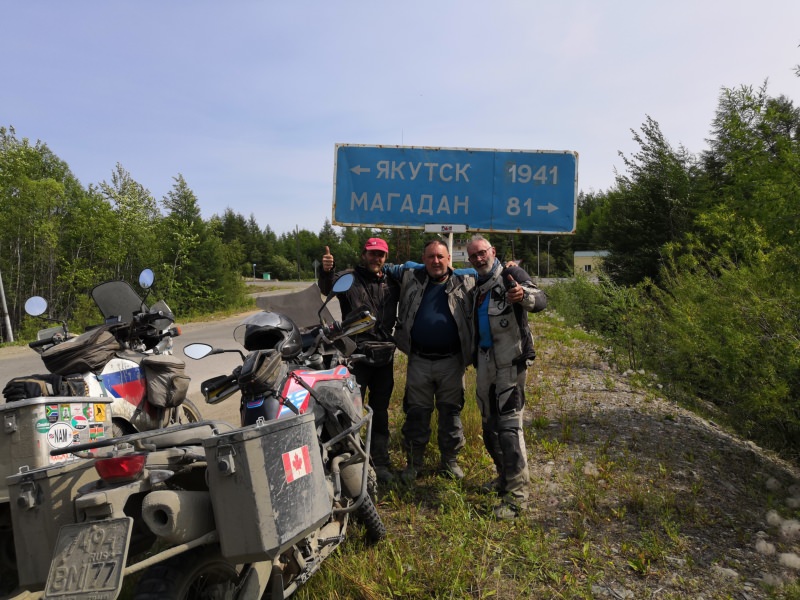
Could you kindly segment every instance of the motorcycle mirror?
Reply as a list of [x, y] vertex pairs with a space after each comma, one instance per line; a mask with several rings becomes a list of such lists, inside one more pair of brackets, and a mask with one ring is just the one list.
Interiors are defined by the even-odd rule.
[[338, 278], [334, 284], [332, 288], [331, 294], [343, 293], [351, 288], [354, 280], [354, 275], [351, 273], [346, 273]]
[[46, 300], [40, 296], [34, 296], [26, 300], [24, 307], [26, 314], [33, 316], [42, 316], [47, 310], [48, 305]]
[[203, 358], [213, 353], [214, 353], [214, 348], [210, 345], [202, 343], [192, 343], [184, 347], [183, 352], [187, 357], [198, 360]]
[[238, 352], [244, 361], [245, 355], [240, 349], [230, 349], [216, 348], [208, 344], [202, 343], [193, 343], [187, 345], [183, 348], [183, 352], [187, 357], [198, 360], [210, 355], [231, 352]]
[[154, 281], [154, 273], [151, 269], [147, 268], [142, 270], [139, 276], [139, 285], [144, 289], [149, 289], [153, 285]]
[[345, 273], [337, 279], [318, 312], [318, 317], [321, 323], [323, 321], [322, 312], [333, 297], [337, 294], [345, 292], [351, 288], [354, 281], [354, 275], [351, 273]]

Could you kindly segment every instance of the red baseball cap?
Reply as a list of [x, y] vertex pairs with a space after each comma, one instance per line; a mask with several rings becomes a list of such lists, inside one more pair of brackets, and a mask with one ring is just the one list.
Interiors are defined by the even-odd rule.
[[363, 251], [376, 250], [382, 251], [388, 254], [388, 246], [387, 242], [382, 239], [378, 238], [371, 238], [366, 241]]

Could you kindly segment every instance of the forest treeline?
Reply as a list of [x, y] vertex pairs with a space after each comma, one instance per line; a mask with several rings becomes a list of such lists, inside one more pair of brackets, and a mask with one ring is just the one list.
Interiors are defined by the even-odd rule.
[[[157, 290], [182, 320], [194, 315], [239, 307], [245, 303], [245, 279], [251, 277], [277, 279], [311, 279], [327, 245], [341, 268], [356, 264], [365, 240], [377, 234], [389, 240], [392, 263], [420, 259], [426, 235], [418, 230], [357, 228], [334, 228], [328, 219], [319, 233], [302, 229], [276, 234], [268, 224], [260, 224], [230, 208], [203, 220], [196, 195], [181, 173], [174, 176], [170, 191], [159, 201], [120, 164], [115, 164], [108, 181], [84, 187], [71, 172], [66, 161], [52, 152], [44, 141], [33, 142], [17, 135], [13, 126], [0, 127], [0, 268], [12, 330], [16, 333], [25, 322], [24, 301], [32, 295], [42, 295], [50, 304], [49, 314], [82, 327], [96, 318], [88, 293], [95, 284], [114, 278], [136, 283], [141, 268], [152, 268], [156, 274]], [[533, 236], [497, 235], [493, 239], [502, 256], [537, 264], [543, 276], [571, 274], [571, 236], [557, 236], [550, 244]], [[0, 325], [0, 340], [8, 339], [8, 332]]]
[[566, 319], [600, 333], [607, 340], [614, 361], [621, 367], [656, 375], [666, 394], [679, 401], [691, 404], [748, 438], [796, 459], [800, 450], [800, 111], [788, 97], [769, 97], [765, 86], [722, 90], [705, 151], [697, 154], [669, 145], [656, 122], [649, 118], [634, 135], [640, 151], [624, 159], [626, 173], [618, 175], [613, 189], [582, 198], [578, 234], [597, 247], [608, 250], [603, 276], [597, 285], [581, 280], [548, 288], [551, 302]]
[[[579, 194], [576, 234], [554, 236], [490, 235], [500, 257], [522, 260], [530, 273], [542, 277], [571, 277], [574, 250], [608, 250], [599, 284], [578, 278], [548, 287], [552, 307], [571, 322], [603, 335], [618, 366], [657, 375], [667, 395], [700, 406], [753, 440], [791, 455], [800, 449], [800, 193], [800, 110], [785, 96], [771, 97], [765, 85], [722, 89], [705, 150], [698, 153], [671, 145], [655, 120], [649, 117], [632, 133], [639, 151], [622, 158], [624, 166], [610, 189]], [[325, 246], [331, 247], [339, 269], [356, 263], [365, 239], [377, 234], [389, 240], [392, 262], [419, 259], [426, 235], [415, 229], [334, 228], [327, 220], [319, 233], [301, 229], [280, 234], [231, 208], [203, 220], [191, 185], [178, 173], [168, 194], [158, 201], [118, 163], [111, 172], [110, 180], [84, 187], [43, 141], [32, 143], [9, 126], [0, 128], [0, 268], [13, 329], [24, 326], [24, 299], [41, 294], [51, 303], [50, 314], [82, 326], [94, 317], [88, 291], [98, 282], [118, 278], [134, 283], [142, 267], [156, 271], [158, 293], [184, 321], [192, 315], [246, 306], [245, 279], [268, 273], [272, 279], [311, 279]]]

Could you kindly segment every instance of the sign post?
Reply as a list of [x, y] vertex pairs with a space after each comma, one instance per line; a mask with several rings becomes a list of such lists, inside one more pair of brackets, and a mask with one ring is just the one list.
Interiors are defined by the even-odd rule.
[[[552, 234], [574, 233], [576, 224], [577, 192], [577, 153], [570, 151], [531, 151], [442, 148], [403, 146], [375, 146], [336, 144], [333, 224], [343, 226], [401, 227], [423, 229], [429, 227], [462, 227], [471, 231]], [[447, 231], [436, 229], [437, 232], [452, 233], [453, 229]]]

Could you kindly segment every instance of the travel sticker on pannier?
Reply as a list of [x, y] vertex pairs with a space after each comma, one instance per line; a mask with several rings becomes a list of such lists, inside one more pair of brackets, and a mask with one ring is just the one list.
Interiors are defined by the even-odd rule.
[[51, 426], [47, 436], [48, 444], [52, 447], [58, 449], [67, 447], [73, 442], [73, 432], [71, 427], [67, 423], [61, 422], [57, 422]]
[[104, 423], [91, 423], [89, 431], [90, 433], [90, 441], [94, 441], [105, 437]]

